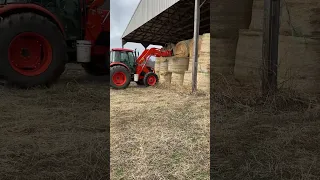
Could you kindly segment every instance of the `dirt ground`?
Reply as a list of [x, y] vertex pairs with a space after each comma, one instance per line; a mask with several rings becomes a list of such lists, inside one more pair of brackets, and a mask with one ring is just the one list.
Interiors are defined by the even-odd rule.
[[208, 95], [202, 94], [193, 95], [187, 94], [184, 90], [180, 91], [163, 87], [152, 87], [144, 88], [133, 85], [125, 90], [111, 90], [111, 121], [110, 125], [111, 143], [111, 179], [115, 180], [120, 179], [158, 180], [163, 179], [195, 179], [204, 180], [209, 179], [209, 164], [210, 156], [209, 143], [210, 139], [209, 132], [209, 110], [210, 104]]
[[59, 82], [49, 89], [39, 88], [27, 90], [21, 90], [0, 86], [0, 179], [5, 180], [19, 179], [20, 180], [46, 179], [69, 180], [89, 179], [93, 180], [102, 179], [106, 179], [107, 175], [108, 153], [108, 109], [107, 105], [109, 93], [107, 84], [103, 78], [93, 78], [88, 76], [80, 69], [76, 66], [72, 66], [61, 78]]
[[259, 99], [257, 94], [252, 91], [243, 87], [221, 86], [216, 86], [214, 94], [211, 98], [212, 107], [211, 118], [211, 123], [213, 136], [211, 140], [212, 144], [211, 155], [212, 153], [212, 164], [211, 164], [213, 179], [226, 180], [233, 179], [250, 180], [255, 179], [276, 180], [280, 179], [287, 180], [320, 180], [320, 130], [320, 108], [319, 99], [315, 96], [307, 96], [294, 93], [285, 92], [281, 92], [276, 96], [271, 97], [266, 100]]

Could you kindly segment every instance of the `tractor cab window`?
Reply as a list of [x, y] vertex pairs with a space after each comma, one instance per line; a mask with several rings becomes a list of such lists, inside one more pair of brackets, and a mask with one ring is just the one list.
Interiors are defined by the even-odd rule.
[[110, 55], [110, 60], [111, 64], [113, 62], [119, 62], [121, 58], [120, 56], [121, 52], [117, 51], [112, 51]]
[[133, 53], [134, 52], [128, 52], [129, 60], [131, 62], [135, 62], [135, 57]]
[[121, 52], [121, 57], [120, 58], [121, 60], [120, 61], [124, 63], [128, 62], [129, 61], [129, 57], [127, 53], [128, 52]]

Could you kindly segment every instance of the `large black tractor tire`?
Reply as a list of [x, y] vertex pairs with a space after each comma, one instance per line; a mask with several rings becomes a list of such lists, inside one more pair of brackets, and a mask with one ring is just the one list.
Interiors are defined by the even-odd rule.
[[131, 81], [131, 76], [130, 71], [123, 66], [118, 66], [120, 65], [111, 67], [110, 72], [110, 84], [112, 88], [119, 89], [124, 89], [128, 87]]
[[158, 79], [159, 80], [157, 75], [156, 74], [152, 72], [149, 72], [144, 76], [143, 81], [145, 86], [154, 86], [158, 83]]
[[50, 85], [59, 79], [60, 75], [64, 72], [68, 57], [67, 54], [67, 47], [62, 33], [57, 25], [56, 25], [48, 19], [35, 13], [21, 13], [17, 14], [13, 14], [6, 17], [0, 22], [0, 74], [4, 76], [8, 83], [19, 87], [26, 88], [39, 85]]

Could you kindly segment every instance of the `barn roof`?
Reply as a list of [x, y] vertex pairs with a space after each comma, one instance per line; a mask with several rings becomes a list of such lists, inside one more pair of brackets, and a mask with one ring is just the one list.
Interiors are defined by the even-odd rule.
[[[141, 0], [134, 13], [127, 27], [122, 36], [123, 43], [130, 42], [140, 43], [146, 46], [151, 44], [156, 45], [164, 45], [167, 43], [175, 43], [179, 41], [192, 38], [194, 29], [193, 27], [194, 23], [194, 0]], [[204, 3], [200, 10], [200, 34], [206, 33], [210, 33], [210, 7], [209, 0], [201, 0], [200, 3]]]

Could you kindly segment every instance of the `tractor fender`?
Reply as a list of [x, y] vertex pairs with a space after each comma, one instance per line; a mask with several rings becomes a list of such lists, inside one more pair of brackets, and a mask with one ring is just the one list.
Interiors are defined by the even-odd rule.
[[131, 72], [130, 68], [126, 65], [124, 63], [118, 62], [114, 62], [110, 64], [110, 68], [114, 66], [119, 65], [124, 67], [130, 72]]
[[0, 17], [2, 18], [9, 15], [17, 13], [26, 12], [33, 12], [40, 15], [47, 17], [49, 19], [58, 26], [65, 38], [66, 35], [62, 24], [56, 16], [48, 10], [43, 7], [40, 6], [35, 4], [8, 4], [6, 5], [1, 5], [0, 8]]

